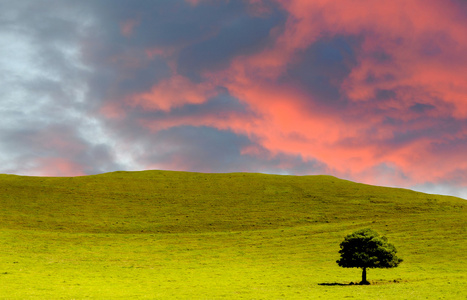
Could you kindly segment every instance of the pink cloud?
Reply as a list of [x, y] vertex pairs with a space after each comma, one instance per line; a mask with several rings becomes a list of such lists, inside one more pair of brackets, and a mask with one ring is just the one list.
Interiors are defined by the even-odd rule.
[[[461, 74], [467, 74], [467, 51], [466, 24], [452, 19], [453, 11], [448, 7], [440, 7], [439, 2], [413, 1], [388, 2], [360, 1], [360, 6], [354, 2], [311, 1], [280, 1], [290, 14], [284, 32], [277, 36], [275, 46], [259, 54], [237, 58], [222, 75], [216, 74], [211, 77], [226, 85], [231, 93], [264, 115], [264, 119], [254, 128], [234, 128], [234, 130], [251, 132], [260, 137], [263, 146], [274, 152], [299, 153], [305, 157], [317, 159], [326, 163], [339, 173], [362, 174], [376, 165], [386, 162], [395, 165], [417, 182], [437, 179], [453, 168], [460, 157], [447, 162], [429, 151], [431, 143], [436, 142], [429, 138], [415, 140], [398, 148], [391, 147], [387, 143], [398, 129], [382, 124], [382, 119], [392, 114], [402, 121], [409, 121], [418, 117], [409, 110], [417, 101], [440, 108], [426, 114], [467, 118], [467, 78]], [[306, 109], [302, 106], [314, 98], [312, 94], [302, 94], [290, 87], [268, 84], [282, 74], [297, 52], [309, 46], [323, 34], [360, 34], [366, 32], [362, 46], [357, 53], [358, 62], [344, 82], [342, 90], [352, 101], [368, 102], [368, 106], [385, 111], [384, 115], [368, 115], [366, 111], [343, 112], [357, 115], [361, 113], [364, 118], [348, 123], [342, 120], [341, 115], [321, 113], [310, 108]], [[396, 90], [396, 97], [380, 103], [374, 101], [378, 90]], [[391, 62], [377, 62], [372, 55], [381, 49], [390, 56]], [[364, 131], [373, 127], [377, 128], [378, 134], [375, 141], [366, 140]], [[422, 119], [406, 129], [413, 130], [427, 126]], [[359, 144], [340, 146], [341, 141], [350, 139], [359, 140]], [[422, 55], [430, 50], [430, 42], [438, 53]], [[370, 83], [367, 79], [370, 74], [379, 80]]]
[[194, 83], [187, 78], [179, 75], [175, 75], [165, 80], [152, 87], [151, 91], [137, 95], [132, 95], [127, 101], [132, 105], [138, 105], [144, 108], [154, 110], [170, 111], [173, 108], [180, 107], [187, 104], [200, 104], [204, 102], [209, 98], [215, 96], [217, 93], [211, 83]]
[[122, 22], [120, 26], [121, 34], [126, 37], [132, 36], [131, 35], [136, 26], [138, 26], [140, 22], [140, 19], [130, 19], [123, 22]]
[[27, 170], [28, 174], [34, 176], [53, 176], [57, 177], [66, 176], [82, 176], [87, 175], [84, 171], [83, 166], [79, 164], [65, 158], [59, 157], [48, 157], [46, 158], [39, 158], [34, 161], [33, 166]]
[[193, 6], [195, 6], [199, 4], [202, 0], [185, 0], [185, 1]]
[[[311, 43], [323, 32], [331, 32], [331, 34], [358, 34], [365, 33], [364, 43], [358, 54], [359, 64], [352, 72], [343, 87], [351, 99], [358, 101], [372, 100], [376, 89], [389, 89], [399, 86], [421, 86], [425, 89], [440, 96], [457, 107], [456, 117], [466, 117], [467, 102], [463, 101], [466, 90], [467, 79], [463, 76], [467, 71], [467, 57], [463, 54], [467, 51], [466, 20], [453, 18], [456, 12], [454, 7], [435, 1], [398, 1], [384, 2], [370, 1], [344, 2], [322, 1], [279, 1], [290, 14], [286, 32], [279, 38], [294, 51]], [[391, 57], [391, 63], [376, 63], [371, 56], [377, 50], [387, 51]], [[373, 84], [368, 84], [366, 80], [369, 74], [381, 79]], [[393, 80], [384, 80], [389, 74]], [[431, 52], [439, 52], [440, 55], [428, 54]]]
[[[129, 97], [126, 103], [149, 110], [169, 111], [188, 104], [199, 105], [216, 95], [216, 87], [225, 87], [232, 96], [238, 99], [256, 114], [245, 119], [238, 115], [221, 118], [214, 116], [187, 116], [155, 121], [145, 120], [140, 124], [155, 131], [183, 125], [209, 126], [249, 136], [272, 154], [283, 153], [302, 156], [306, 160], [317, 160], [326, 164], [337, 175], [344, 175], [378, 184], [388, 181], [406, 186], [417, 183], [438, 180], [456, 168], [467, 168], [462, 158], [463, 148], [448, 154], [436, 152], [434, 145], [446, 143], [453, 139], [467, 139], [466, 130], [404, 140], [398, 136], [429, 129], [433, 118], [454, 118], [460, 120], [467, 118], [467, 37], [467, 21], [458, 17], [454, 7], [438, 1], [340, 1], [276, 0], [289, 15], [284, 27], [273, 28], [270, 32], [272, 44], [259, 52], [235, 56], [226, 69], [203, 72], [204, 81], [197, 83], [176, 73], [176, 51], [155, 48], [147, 51], [149, 57], [156, 55], [166, 56], [172, 63], [173, 76], [154, 85], [150, 91]], [[340, 36], [360, 37], [361, 43], [354, 49], [355, 63], [338, 88], [348, 102], [348, 107], [340, 111], [327, 110], [317, 101], [317, 96], [296, 84], [280, 82], [280, 78], [287, 75], [287, 68], [299, 59], [299, 54], [324, 37]], [[249, 1], [257, 13], [268, 13], [267, 6], [261, 1]], [[249, 146], [242, 151], [246, 154], [260, 153], [257, 148]], [[378, 167], [396, 171], [380, 176]], [[107, 115], [119, 115], [118, 109], [108, 108]], [[380, 91], [390, 91], [385, 99], [378, 99]], [[195, 6], [200, 1], [188, 1]], [[387, 119], [393, 120], [394, 124], [388, 123]]]

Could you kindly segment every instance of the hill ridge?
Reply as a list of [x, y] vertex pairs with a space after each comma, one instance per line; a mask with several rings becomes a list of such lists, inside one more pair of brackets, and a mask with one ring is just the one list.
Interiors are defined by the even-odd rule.
[[[465, 210], [463, 199], [447, 196], [426, 194], [405, 189], [374, 186], [350, 181], [327, 175], [313, 175], [303, 176], [250, 173], [207, 173], [149, 170], [144, 171], [119, 171], [88, 176], [68, 177], [0, 176], [0, 189], [3, 193], [2, 197], [4, 212], [1, 216], [3, 223], [14, 228], [38, 228], [70, 231], [79, 230], [86, 232], [118, 231], [123, 232], [163, 232], [212, 231], [258, 229], [309, 225], [310, 223], [367, 220], [371, 222], [376, 216], [387, 217], [403, 210], [407, 213], [435, 213], [442, 210]], [[358, 209], [366, 206], [372, 209]]]

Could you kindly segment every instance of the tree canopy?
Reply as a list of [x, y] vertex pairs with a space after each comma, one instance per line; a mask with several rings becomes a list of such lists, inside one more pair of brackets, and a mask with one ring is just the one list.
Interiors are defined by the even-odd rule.
[[398, 266], [403, 260], [396, 256], [397, 251], [394, 245], [388, 242], [386, 237], [380, 235], [375, 231], [371, 229], [362, 229], [346, 236], [344, 240], [340, 245], [340, 259], [336, 261], [339, 266], [346, 268], [363, 268], [361, 284], [368, 284], [366, 277], [366, 272], [367, 268], [393, 268]]

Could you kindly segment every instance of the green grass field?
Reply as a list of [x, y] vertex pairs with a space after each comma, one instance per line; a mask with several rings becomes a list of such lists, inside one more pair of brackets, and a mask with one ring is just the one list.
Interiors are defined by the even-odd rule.
[[[92, 176], [64, 178], [29, 177], [0, 174], [0, 299], [350, 299], [465, 299], [467, 295], [467, 269], [466, 200], [453, 197], [424, 194], [408, 190], [370, 186], [342, 180], [329, 176], [288, 176], [236, 173], [228, 174], [208, 174], [162, 171], [118, 172]], [[335, 262], [339, 257], [339, 244], [347, 234], [364, 227], [370, 227], [387, 236], [404, 261], [397, 269], [369, 269], [370, 286], [347, 285], [361, 280], [361, 269], [341, 269]]]

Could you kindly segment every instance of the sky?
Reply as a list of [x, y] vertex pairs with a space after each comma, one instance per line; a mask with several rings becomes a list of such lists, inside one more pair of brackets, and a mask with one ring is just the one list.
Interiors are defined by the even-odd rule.
[[424, 192], [467, 197], [467, 0], [400, 0], [382, 1], [364, 0], [342, 1], [320, 0], [24, 0], [18, 1], [0, 0], [0, 173], [39, 176], [79, 176], [122, 170], [132, 171], [154, 169], [205, 172], [252, 172], [295, 175], [325, 174], [368, 184], [408, 188]]

